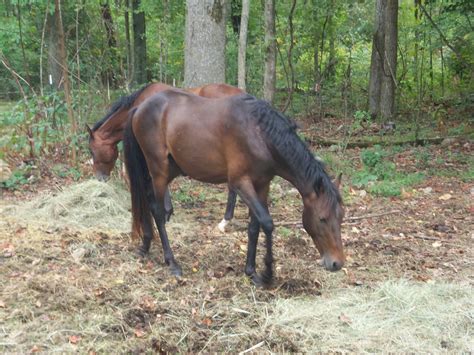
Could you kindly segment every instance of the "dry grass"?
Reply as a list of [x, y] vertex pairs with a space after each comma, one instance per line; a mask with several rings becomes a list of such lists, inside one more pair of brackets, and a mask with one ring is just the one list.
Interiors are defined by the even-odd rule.
[[[472, 286], [445, 282], [423, 283], [399, 280], [367, 283], [360, 287], [353, 286], [351, 272], [330, 274], [317, 267], [315, 250], [306, 238], [296, 236], [274, 239], [278, 278], [272, 290], [256, 290], [243, 275], [245, 228], [226, 234], [216, 233], [213, 228], [220, 215], [209, 221], [200, 216], [200, 223], [191, 220], [181, 208], [168, 227], [177, 259], [182, 263], [185, 278], [178, 280], [170, 277], [163, 264], [159, 244], [154, 244], [149, 258], [139, 261], [129, 240], [130, 219], [128, 209], [128, 193], [115, 184], [100, 184], [90, 181], [67, 188], [53, 196], [39, 198], [14, 209], [4, 210], [0, 227], [0, 351], [4, 353], [26, 353], [30, 351], [57, 352], [149, 352], [153, 351], [186, 352], [238, 352], [254, 347], [256, 351], [286, 352], [344, 351], [367, 352], [393, 351], [426, 352], [465, 352], [474, 350], [474, 337]], [[381, 279], [386, 279], [387, 270], [371, 268], [367, 261], [367, 275], [378, 269]], [[387, 269], [393, 267], [386, 256]], [[408, 253], [397, 258], [410, 258]]]
[[71, 227], [75, 229], [85, 229], [93, 227], [112, 229], [121, 231], [130, 230], [130, 203], [129, 194], [122, 183], [115, 181], [106, 184], [93, 179], [80, 183], [71, 185], [59, 191], [52, 193], [38, 196], [30, 201], [22, 203], [17, 206], [9, 206], [2, 212], [7, 215], [12, 215], [26, 222], [40, 223], [52, 227]]
[[401, 280], [382, 283], [374, 289], [362, 289], [342, 290], [326, 296], [321, 300], [278, 300], [274, 306], [274, 311], [268, 322], [272, 325], [272, 331], [280, 332], [294, 339], [301, 349], [323, 351], [384, 352], [437, 352], [444, 350], [463, 352], [474, 350], [474, 309], [473, 288], [465, 285], [445, 284], [421, 284]]

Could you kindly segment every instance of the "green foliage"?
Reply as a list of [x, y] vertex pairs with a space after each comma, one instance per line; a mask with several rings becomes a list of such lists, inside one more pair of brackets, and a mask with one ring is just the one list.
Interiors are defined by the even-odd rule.
[[361, 160], [363, 164], [362, 170], [356, 172], [353, 176], [352, 181], [354, 185], [360, 188], [365, 187], [371, 193], [378, 195], [387, 197], [400, 195], [403, 187], [407, 187], [421, 182], [424, 178], [424, 174], [419, 173], [409, 174], [398, 172], [394, 163], [388, 160], [390, 154], [379, 146], [376, 146], [372, 149], [366, 149], [361, 152]]
[[204, 202], [206, 196], [201, 192], [196, 193], [193, 189], [192, 184], [182, 183], [176, 191], [173, 191], [173, 199], [184, 205], [189, 206], [196, 206]]
[[425, 175], [421, 173], [406, 174], [402, 173], [397, 173], [388, 180], [383, 180], [374, 184], [369, 187], [368, 191], [375, 195], [387, 197], [401, 196], [402, 189], [417, 184], [421, 182], [425, 179]]
[[52, 172], [56, 175], [61, 178], [71, 178], [76, 181], [80, 179], [82, 177], [82, 173], [76, 168], [67, 166], [68, 165], [60, 164], [55, 164], [52, 168]]
[[27, 165], [24, 167], [16, 170], [12, 172], [11, 176], [0, 184], [1, 187], [12, 190], [15, 190], [19, 188], [24, 185], [29, 184], [29, 180], [28, 179], [30, 175], [31, 171], [31, 167]]
[[361, 159], [364, 165], [370, 169], [374, 169], [382, 162], [383, 158], [387, 156], [387, 154], [379, 145], [375, 145], [374, 149], [366, 149], [361, 152]]

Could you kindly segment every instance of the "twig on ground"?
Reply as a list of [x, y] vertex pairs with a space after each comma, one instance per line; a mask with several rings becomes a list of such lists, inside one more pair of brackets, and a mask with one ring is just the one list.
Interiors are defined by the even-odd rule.
[[247, 353], [252, 351], [258, 348], [259, 348], [265, 344], [265, 341], [261, 341], [261, 342], [255, 345], [250, 348], [239, 353], [239, 355]]

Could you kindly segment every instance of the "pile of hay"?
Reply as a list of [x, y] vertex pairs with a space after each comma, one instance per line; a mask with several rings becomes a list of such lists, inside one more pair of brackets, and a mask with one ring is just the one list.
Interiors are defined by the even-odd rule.
[[438, 352], [443, 351], [454, 352], [474, 352], [474, 301], [472, 287], [453, 284], [421, 284], [398, 280], [399, 281], [382, 283], [376, 290], [342, 290], [327, 298], [313, 300], [281, 299], [276, 302], [273, 311], [266, 324], [272, 324], [271, 332], [288, 339], [305, 351], [339, 352]]
[[115, 230], [125, 232], [130, 230], [131, 215], [130, 210], [130, 194], [123, 185], [116, 181], [105, 183], [94, 180], [88, 180], [83, 182], [69, 186], [58, 192], [39, 196], [30, 201], [5, 208], [4, 213], [19, 220], [23, 220], [29, 223], [39, 223], [50, 228], [59, 227], [66, 227], [76, 229], [103, 228], [109, 230]]

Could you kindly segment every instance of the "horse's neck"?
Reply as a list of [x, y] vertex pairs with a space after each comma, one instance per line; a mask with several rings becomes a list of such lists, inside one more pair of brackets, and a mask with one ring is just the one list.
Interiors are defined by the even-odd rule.
[[296, 176], [286, 167], [279, 167], [277, 170], [277, 175], [278, 175], [292, 184], [299, 192], [302, 197], [307, 196], [314, 192], [314, 186], [308, 181], [302, 177]]
[[121, 141], [123, 138], [123, 134], [128, 117], [128, 110], [121, 109], [110, 117], [96, 132], [101, 135], [102, 139], [111, 141], [114, 143]]

